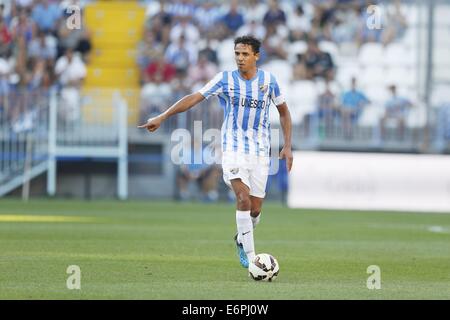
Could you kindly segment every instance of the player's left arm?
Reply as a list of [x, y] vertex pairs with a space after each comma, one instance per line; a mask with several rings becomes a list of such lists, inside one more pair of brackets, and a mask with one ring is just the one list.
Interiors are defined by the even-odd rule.
[[290, 113], [288, 108], [286, 102], [284, 102], [277, 106], [280, 117], [280, 123], [283, 131], [284, 141], [284, 145], [279, 155], [279, 159], [286, 159], [286, 165], [289, 172], [290, 172], [292, 167], [293, 161], [292, 148], [291, 141], [292, 123]]

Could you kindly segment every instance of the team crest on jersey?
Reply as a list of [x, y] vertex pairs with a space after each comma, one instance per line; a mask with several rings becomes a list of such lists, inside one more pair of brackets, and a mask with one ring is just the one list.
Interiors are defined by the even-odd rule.
[[238, 173], [239, 172], [239, 168], [233, 168], [229, 170], [231, 171], [230, 172], [234, 175]]
[[268, 85], [262, 85], [258, 88], [264, 93], [267, 91], [268, 87]]

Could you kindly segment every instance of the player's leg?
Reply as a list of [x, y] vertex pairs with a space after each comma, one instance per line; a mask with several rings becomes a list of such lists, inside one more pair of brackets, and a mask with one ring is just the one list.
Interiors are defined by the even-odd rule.
[[241, 258], [241, 264], [248, 266], [248, 261], [252, 261], [254, 260], [255, 256], [254, 242], [253, 235], [253, 225], [252, 220], [250, 215], [251, 211], [250, 188], [240, 179], [233, 179], [230, 181], [233, 190], [236, 196], [236, 204], [237, 208], [236, 213], [236, 221], [238, 233], [237, 237], [237, 241], [242, 244], [242, 247], [248, 259], [245, 263]]
[[259, 223], [262, 205], [266, 194], [266, 189], [270, 166], [270, 159], [265, 157], [259, 157], [255, 162], [251, 171], [249, 180], [250, 184], [251, 217], [252, 219], [253, 229]]
[[253, 229], [255, 229], [260, 220], [261, 214], [261, 210], [264, 199], [265, 198], [254, 197], [256, 196], [250, 196], [251, 206], [251, 213], [250, 213], [252, 221], [253, 227]]
[[235, 241], [241, 265], [247, 269], [249, 264], [249, 259], [254, 259], [253, 227], [250, 214], [251, 210], [250, 192], [249, 173], [247, 159], [236, 154], [230, 154], [224, 153], [222, 161], [223, 177], [225, 183], [229, 186], [236, 198], [236, 215], [237, 233], [235, 236]]
[[249, 186], [248, 186], [244, 183], [243, 183], [241, 179], [234, 179], [230, 181], [234, 192], [236, 196], [236, 202], [237, 210], [244, 211], [250, 211], [251, 209], [250, 192]]

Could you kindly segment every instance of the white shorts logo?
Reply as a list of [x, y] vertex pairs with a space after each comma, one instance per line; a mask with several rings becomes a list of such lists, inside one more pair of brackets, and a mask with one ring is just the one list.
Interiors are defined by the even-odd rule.
[[234, 168], [230, 169], [231, 174], [235, 175], [239, 172], [239, 168]]

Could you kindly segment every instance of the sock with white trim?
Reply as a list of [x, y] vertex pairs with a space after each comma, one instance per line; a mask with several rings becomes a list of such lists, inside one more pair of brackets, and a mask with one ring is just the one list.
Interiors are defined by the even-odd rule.
[[236, 210], [236, 219], [238, 234], [238, 241], [242, 244], [245, 251], [249, 260], [249, 262], [254, 260], [255, 256], [254, 242], [253, 235], [253, 225], [252, 220], [250, 215], [250, 211], [244, 211]]

